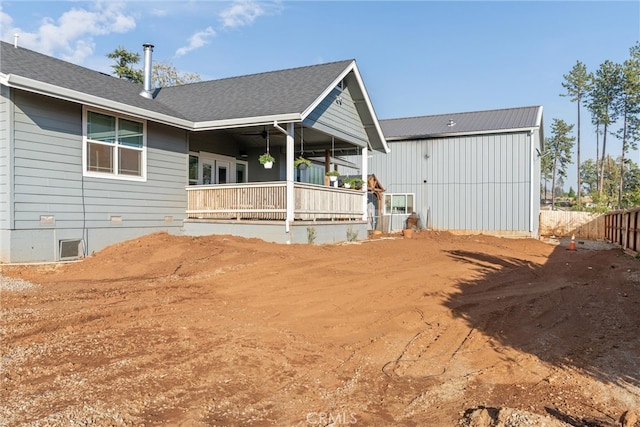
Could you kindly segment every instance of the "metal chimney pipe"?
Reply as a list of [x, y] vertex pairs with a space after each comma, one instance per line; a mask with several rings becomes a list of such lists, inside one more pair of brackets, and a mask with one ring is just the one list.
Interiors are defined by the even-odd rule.
[[18, 48], [18, 41], [19, 35], [20, 34], [16, 33], [14, 35], [14, 48]]
[[139, 94], [142, 96], [151, 99], [153, 98], [152, 93], [152, 57], [153, 45], [149, 43], [143, 44], [144, 54], [143, 84], [143, 91]]

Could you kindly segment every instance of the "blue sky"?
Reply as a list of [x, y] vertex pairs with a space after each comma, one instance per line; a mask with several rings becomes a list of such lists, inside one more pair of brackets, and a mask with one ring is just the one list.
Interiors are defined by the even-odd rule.
[[[18, 32], [19, 45], [110, 74], [112, 61], [105, 55], [119, 46], [141, 53], [144, 42], [154, 43], [153, 61], [167, 61], [181, 71], [197, 73], [206, 80], [349, 59], [356, 60], [379, 119], [538, 105], [543, 105], [546, 136], [550, 135], [549, 126], [554, 118], [576, 123], [576, 105], [561, 96], [563, 77], [579, 59], [593, 72], [606, 60], [621, 63], [629, 57], [629, 50], [640, 38], [640, 1], [493, 1], [407, 1], [280, 1], [276, 2], [240, 1], [129, 1], [2, 1], [0, 5], [0, 29], [2, 40], [12, 42]], [[582, 160], [596, 156], [596, 139], [586, 112], [582, 128]], [[620, 142], [610, 137], [607, 151], [617, 157], [621, 148]], [[565, 190], [576, 183], [576, 165], [571, 165]], [[640, 164], [640, 155], [636, 152], [630, 157]]]

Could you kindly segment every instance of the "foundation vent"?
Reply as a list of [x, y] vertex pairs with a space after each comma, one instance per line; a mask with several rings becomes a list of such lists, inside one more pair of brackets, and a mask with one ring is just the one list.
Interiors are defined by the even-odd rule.
[[76, 259], [80, 257], [82, 253], [81, 249], [82, 247], [82, 239], [76, 240], [59, 240], [59, 256], [60, 260], [67, 260]]

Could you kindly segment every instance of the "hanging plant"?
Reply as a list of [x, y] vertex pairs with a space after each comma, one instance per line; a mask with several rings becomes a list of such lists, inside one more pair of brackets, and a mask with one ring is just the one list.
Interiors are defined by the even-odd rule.
[[264, 165], [265, 168], [271, 168], [274, 162], [275, 162], [275, 158], [267, 152], [258, 157], [260, 164]]
[[269, 131], [265, 129], [266, 152], [260, 156], [259, 157], [259, 161], [266, 169], [270, 169], [275, 161], [275, 158], [270, 154], [269, 149]]
[[302, 170], [303, 170], [311, 166], [311, 161], [301, 156], [294, 160], [294, 167], [298, 168]]

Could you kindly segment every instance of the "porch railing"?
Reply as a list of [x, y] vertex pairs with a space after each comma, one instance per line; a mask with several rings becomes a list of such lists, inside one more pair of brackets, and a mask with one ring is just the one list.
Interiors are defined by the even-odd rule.
[[[188, 204], [187, 209], [187, 217], [193, 219], [286, 220], [286, 182], [278, 181], [276, 182], [260, 182], [252, 183], [191, 186], [187, 187]], [[294, 183], [294, 219], [303, 220], [361, 219], [363, 215], [363, 191], [300, 183]]]

